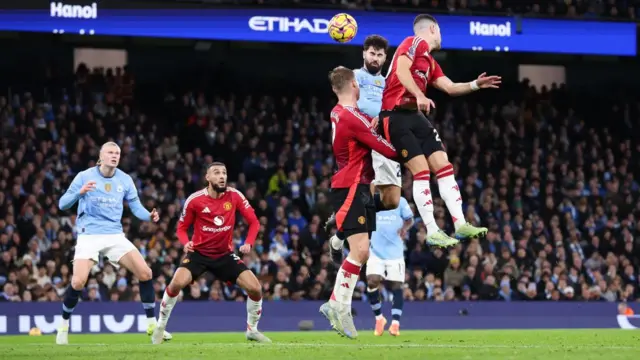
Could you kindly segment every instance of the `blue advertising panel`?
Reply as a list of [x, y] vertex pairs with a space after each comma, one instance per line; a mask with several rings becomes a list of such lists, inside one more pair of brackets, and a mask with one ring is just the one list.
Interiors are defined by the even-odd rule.
[[[617, 315], [616, 303], [596, 302], [541, 302], [409, 302], [405, 304], [402, 326], [407, 330], [517, 329], [591, 329], [600, 328], [637, 329], [640, 325], [640, 316]], [[147, 332], [147, 321], [140, 303], [128, 302], [81, 302], [70, 318], [70, 330], [75, 333], [104, 333]], [[168, 330], [174, 332], [244, 331], [246, 324], [246, 304], [239, 302], [186, 301], [178, 303], [172, 314]], [[45, 334], [54, 333], [61, 321], [61, 303], [18, 303], [4, 302], [0, 308], [0, 334], [25, 334], [33, 327], [37, 327]], [[313, 321], [314, 330], [329, 330], [329, 324], [318, 311], [321, 302], [307, 301], [295, 302], [291, 301], [275, 302], [265, 301], [260, 326], [264, 331], [297, 331], [301, 321]], [[371, 330], [376, 323], [369, 304], [364, 302], [355, 302], [353, 306], [357, 313], [354, 320], [359, 330]], [[385, 302], [383, 311], [389, 311], [391, 304]], [[461, 309], [467, 310], [468, 315], [460, 316]]]
[[[20, 31], [96, 35], [135, 36], [215, 40], [257, 41], [316, 44], [336, 44], [327, 34], [328, 21], [337, 10], [240, 9], [124, 9], [102, 8], [96, 3], [83, 6], [54, 1], [48, 8], [30, 10], [8, 9], [0, 11], [0, 31]], [[529, 52], [567, 54], [636, 56], [636, 24], [628, 23], [555, 20], [504, 17], [444, 16], [437, 17], [443, 33], [443, 49], [487, 51]], [[358, 34], [351, 44], [360, 44], [368, 34], [379, 34], [388, 38], [391, 45], [396, 46], [407, 36], [411, 34], [411, 26], [415, 14], [352, 11], [359, 25]]]

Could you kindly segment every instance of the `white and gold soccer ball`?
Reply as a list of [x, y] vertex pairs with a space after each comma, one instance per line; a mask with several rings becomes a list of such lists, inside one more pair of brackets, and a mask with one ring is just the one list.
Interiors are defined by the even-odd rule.
[[333, 40], [341, 43], [345, 43], [351, 41], [355, 37], [357, 33], [358, 27], [356, 20], [350, 15], [346, 13], [339, 13], [332, 18], [329, 23], [328, 30], [329, 34]]

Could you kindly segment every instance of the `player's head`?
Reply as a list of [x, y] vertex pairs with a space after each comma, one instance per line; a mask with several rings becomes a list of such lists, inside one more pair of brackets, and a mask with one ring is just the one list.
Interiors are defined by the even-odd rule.
[[114, 168], [118, 166], [120, 158], [121, 152], [120, 147], [114, 142], [109, 141], [103, 144], [100, 150], [99, 155], [98, 165], [102, 165]]
[[336, 95], [341, 96], [351, 95], [355, 96], [356, 100], [359, 98], [359, 87], [354, 74], [353, 70], [347, 68], [342, 66], [338, 66], [329, 73], [329, 79], [333, 90]]
[[433, 16], [426, 14], [421, 14], [415, 17], [413, 27], [415, 35], [420, 37], [426, 40], [434, 40], [429, 44], [432, 46], [432, 50], [438, 50], [441, 48], [442, 40], [440, 29], [437, 20]]
[[373, 74], [376, 74], [380, 72], [386, 60], [388, 48], [388, 41], [384, 37], [377, 35], [370, 35], [364, 40], [363, 53], [364, 65], [369, 72]]
[[213, 162], [208, 166], [206, 176], [207, 181], [214, 191], [221, 193], [226, 191], [227, 183], [227, 171], [226, 167], [223, 163], [219, 162]]

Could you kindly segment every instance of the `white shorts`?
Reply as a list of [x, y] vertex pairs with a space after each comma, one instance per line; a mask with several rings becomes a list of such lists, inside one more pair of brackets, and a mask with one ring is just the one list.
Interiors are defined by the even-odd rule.
[[108, 258], [110, 262], [117, 263], [124, 255], [137, 248], [122, 234], [108, 234], [78, 235], [75, 250], [74, 260], [81, 259], [87, 259], [94, 260], [97, 264], [100, 260], [100, 256]]
[[377, 186], [394, 185], [400, 187], [402, 186], [401, 172], [401, 165], [397, 162], [393, 161], [374, 151], [372, 151], [372, 162], [375, 173], [375, 177], [372, 183]]
[[366, 276], [373, 275], [377, 275], [381, 276], [388, 281], [404, 283], [405, 281], [405, 262], [403, 258], [390, 260], [384, 260], [377, 257], [371, 252], [368, 260], [366, 264]]

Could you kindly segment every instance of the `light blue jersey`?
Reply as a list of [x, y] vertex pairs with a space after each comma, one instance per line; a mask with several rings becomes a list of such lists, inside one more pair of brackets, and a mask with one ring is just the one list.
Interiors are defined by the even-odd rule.
[[[59, 200], [59, 208], [64, 211], [70, 208], [78, 201], [77, 222], [78, 234], [119, 234], [123, 233], [121, 221], [123, 210], [123, 199], [127, 201], [134, 215], [141, 220], [150, 221], [150, 213], [144, 208], [139, 199], [136, 187], [131, 177], [123, 171], [116, 169], [114, 176], [107, 178], [101, 174], [97, 166], [78, 173], [65, 193]], [[91, 181], [95, 181], [95, 188], [83, 195], [80, 194], [80, 188]]]
[[403, 239], [400, 238], [399, 233], [404, 224], [404, 221], [412, 219], [414, 215], [406, 199], [401, 197], [399, 205], [396, 209], [378, 212], [376, 222], [376, 231], [372, 233], [371, 242], [371, 252], [377, 257], [383, 260], [392, 260], [404, 258], [404, 246]]
[[385, 77], [379, 74], [375, 75], [368, 72], [365, 68], [354, 70], [354, 71], [360, 90], [360, 97], [357, 103], [359, 109], [366, 114], [372, 117], [377, 117], [381, 109], [382, 101], [382, 96], [385, 85]]

